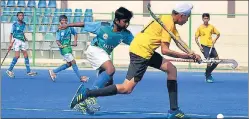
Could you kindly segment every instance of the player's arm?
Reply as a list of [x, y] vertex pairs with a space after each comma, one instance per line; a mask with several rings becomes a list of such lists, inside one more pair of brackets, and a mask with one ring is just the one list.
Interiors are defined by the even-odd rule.
[[198, 46], [201, 50], [203, 53], [203, 49], [201, 45], [198, 40], [200, 35], [200, 28], [198, 28], [195, 34], [195, 41]]
[[61, 48], [63, 48], [63, 47], [60, 40], [61, 39], [60, 32], [58, 30], [56, 33], [56, 41], [57, 45]]
[[[181, 50], [186, 53], [188, 53], [188, 51], [179, 44], [181, 43], [175, 42], [177, 47]], [[178, 36], [178, 40], [181, 40], [180, 36], [179, 38]]]
[[220, 35], [220, 33], [214, 26], [213, 31], [213, 33], [217, 35], [213, 42], [213, 44], [217, 42], [216, 41], [219, 39]]
[[71, 32], [74, 36], [74, 46], [77, 46], [78, 35], [75, 29], [73, 28], [71, 28], [71, 31], [73, 32]]
[[9, 51], [12, 47], [14, 43], [14, 41], [12, 41], [14, 28], [14, 25], [12, 25], [11, 32], [9, 38], [9, 39], [10, 44], [8, 49]]
[[191, 59], [193, 58], [191, 57], [189, 57], [191, 56], [186, 53], [182, 53], [175, 51], [174, 51], [170, 49], [169, 48], [170, 44], [167, 42], [162, 42], [161, 45], [161, 51], [163, 55], [165, 55], [176, 58]]

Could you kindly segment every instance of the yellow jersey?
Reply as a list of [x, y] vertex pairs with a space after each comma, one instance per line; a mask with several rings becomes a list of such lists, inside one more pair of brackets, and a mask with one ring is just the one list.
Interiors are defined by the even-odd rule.
[[[165, 30], [164, 30], [162, 26], [154, 20], [144, 28], [141, 32], [136, 35], [130, 45], [130, 52], [134, 53], [135, 54], [146, 59], [150, 59], [153, 54], [158, 47], [162, 45], [161, 44], [162, 42], [166, 42], [170, 43], [171, 41], [171, 37], [169, 33]], [[177, 37], [179, 37], [179, 35], [178, 30], [177, 32], [173, 19], [174, 18], [170, 15], [161, 15], [159, 18], [167, 28], [169, 30]]]
[[195, 37], [199, 37], [200, 35], [200, 44], [204, 45], [205, 46], [211, 47], [213, 45], [212, 42], [212, 34], [216, 34], [217, 35], [221, 33], [213, 26], [214, 25], [208, 24], [208, 26], [206, 26], [203, 24], [201, 25], [200, 25], [195, 34]]

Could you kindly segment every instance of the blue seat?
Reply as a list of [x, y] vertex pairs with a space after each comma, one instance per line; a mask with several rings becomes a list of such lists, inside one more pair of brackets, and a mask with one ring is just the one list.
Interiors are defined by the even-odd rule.
[[42, 32], [47, 32], [48, 30], [48, 26], [46, 25], [40, 25], [39, 28], [39, 30], [37, 31]]
[[72, 9], [66, 9], [65, 12], [66, 12], [65, 15], [68, 16], [72, 16]]
[[30, 7], [36, 7], [36, 3], [35, 0], [28, 0], [28, 2], [27, 6]]
[[43, 17], [41, 23], [44, 24], [49, 24], [50, 22], [49, 17]]
[[85, 18], [84, 16], [84, 22], [93, 22], [93, 17], [86, 16]]
[[41, 16], [42, 15], [42, 11], [41, 8], [36, 8], [36, 14], [37, 16]]
[[56, 0], [49, 0], [48, 7], [49, 8], [56, 8]]
[[56, 25], [51, 25], [49, 32], [56, 32], [58, 30], [58, 26]]
[[53, 17], [52, 22], [52, 24], [59, 24], [59, 17]]
[[31, 19], [31, 17], [29, 16], [24, 16], [24, 17], [23, 21], [27, 24], [29, 24]]
[[51, 8], [45, 8], [44, 16], [51, 16], [52, 12]]
[[6, 1], [5, 0], [1, 0], [1, 7], [5, 7], [6, 5]]
[[7, 16], [1, 16], [1, 22], [9, 22], [9, 19], [8, 21], [9, 17]]
[[68, 22], [66, 23], [69, 23], [67, 24], [72, 23], [72, 17], [70, 16], [68, 17], [66, 18], [68, 18]]
[[12, 15], [17, 15], [17, 13], [22, 11], [23, 10], [19, 7], [15, 7], [17, 8], [14, 8], [14, 13], [13, 11]]
[[[36, 17], [36, 24], [39, 24], [39, 17]], [[34, 24], [34, 20], [35, 21], [33, 17], [31, 17], [31, 24]]]
[[54, 12], [54, 16], [60, 16], [61, 14], [61, 9], [56, 8]]
[[10, 22], [14, 23], [15, 22], [17, 21], [17, 17], [14, 15], [12, 16], [11, 17]]
[[81, 18], [79, 17], [74, 17], [73, 23], [74, 22], [81, 22]]
[[86, 9], [84, 15], [85, 16], [90, 17], [94, 16], [93, 15], [92, 9]]
[[29, 32], [33, 32], [33, 25], [28, 25], [28, 27], [27, 31]]
[[15, 0], [8, 0], [7, 5], [7, 7], [15, 7], [16, 5], [16, 4]]
[[75, 16], [82, 16], [83, 15], [82, 10], [83, 9], [75, 9], [74, 17]]
[[23, 0], [18, 0], [17, 5], [19, 7], [25, 7], [26, 5], [25, 1]]
[[7, 16], [12, 15], [12, 11], [11, 13], [12, 10], [8, 7], [4, 7], [3, 10], [3, 15]]
[[29, 16], [33, 15], [32, 14], [32, 9], [29, 7], [28, 7], [24, 9], [24, 15]]
[[46, 8], [47, 7], [46, 0], [39, 0], [38, 4], [38, 8]]

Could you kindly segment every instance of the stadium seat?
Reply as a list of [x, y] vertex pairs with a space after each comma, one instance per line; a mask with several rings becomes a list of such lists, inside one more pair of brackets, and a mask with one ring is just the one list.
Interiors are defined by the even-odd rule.
[[33, 25], [28, 25], [28, 27], [27, 31], [29, 32], [33, 32]]
[[25, 7], [26, 5], [25, 1], [23, 0], [18, 0], [17, 5], [19, 7]]
[[28, 7], [24, 9], [24, 15], [29, 16], [33, 15], [32, 14], [32, 9]]
[[65, 12], [68, 12], [64, 14], [68, 17], [71, 16], [72, 16], [72, 9], [66, 9]]
[[7, 16], [1, 16], [1, 22], [9, 22], [9, 19], [8, 21], [9, 17]]
[[84, 22], [93, 22], [93, 17], [86, 16], [85, 18], [84, 16]]
[[46, 0], [39, 0], [38, 4], [38, 8], [46, 8], [47, 7]]
[[[39, 17], [36, 17], [36, 24], [39, 24]], [[31, 24], [34, 24], [34, 19], [35, 18], [31, 17]]]
[[82, 9], [75, 9], [74, 17], [75, 16], [82, 16], [83, 12], [82, 14]]
[[16, 4], [15, 0], [8, 0], [7, 5], [7, 7], [15, 7], [16, 5]]
[[58, 26], [56, 25], [51, 25], [50, 30], [48, 31], [52, 32], [56, 32], [58, 30]]
[[36, 3], [35, 0], [28, 0], [28, 2], [27, 6], [30, 7], [36, 7]]
[[50, 22], [49, 17], [43, 17], [41, 23], [42, 24], [49, 24]]
[[48, 7], [49, 8], [56, 8], [56, 0], [49, 0]]
[[70, 23], [72, 23], [72, 17], [68, 16], [70, 17], [66, 17], [68, 18], [68, 23], [67, 21], [68, 25]]
[[24, 16], [24, 17], [23, 21], [27, 24], [31, 23], [30, 22], [31, 17], [29, 16]]
[[56, 8], [54, 12], [54, 16], [60, 16], [61, 14], [61, 9], [57, 8]]
[[46, 8], [44, 14], [44, 16], [51, 16], [52, 12], [51, 8]]
[[52, 24], [59, 24], [59, 17], [53, 17], [52, 22]]
[[42, 15], [42, 11], [41, 8], [36, 8], [36, 14], [37, 16], [41, 16]]
[[14, 13], [13, 11], [12, 15], [17, 15], [17, 13], [22, 11], [23, 10], [19, 7], [15, 7], [17, 8], [14, 8]]
[[74, 17], [73, 23], [74, 21], [74, 23], [77, 22], [81, 22], [81, 18], [79, 17]]
[[46, 25], [40, 25], [39, 28], [38, 32], [47, 32], [48, 30], [48, 26]]
[[17, 21], [17, 17], [14, 15], [12, 16], [11, 17], [10, 22], [14, 23], [15, 22]]
[[84, 15], [84, 22], [92, 22], [93, 20], [93, 14], [92, 9], [86, 9]]
[[8, 7], [4, 7], [3, 10], [3, 15], [8, 16], [12, 14], [11, 9]]
[[6, 5], [6, 1], [5, 0], [1, 0], [1, 7], [5, 7]]

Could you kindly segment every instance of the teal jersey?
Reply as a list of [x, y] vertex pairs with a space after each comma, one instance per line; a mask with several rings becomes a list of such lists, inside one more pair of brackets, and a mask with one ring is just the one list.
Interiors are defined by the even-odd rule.
[[113, 26], [115, 26], [111, 23], [105, 22], [85, 22], [84, 25], [84, 30], [91, 33], [96, 34], [96, 37], [91, 41], [91, 45], [99, 47], [106, 51], [109, 55], [111, 55], [110, 54], [116, 46], [117, 46], [122, 42], [126, 44], [130, 45], [130, 44], [134, 37], [130, 31], [126, 29], [119, 32], [113, 32]]
[[20, 22], [16, 22], [14, 23], [13, 23], [11, 31], [11, 33], [13, 36], [13, 38], [23, 41], [25, 41], [24, 30], [25, 32], [26, 23], [24, 22], [21, 24], [18, 23]]
[[68, 46], [64, 48], [60, 48], [60, 51], [62, 55], [64, 55], [68, 53], [72, 53], [71, 40], [71, 35], [77, 35], [77, 33], [74, 28], [70, 27], [69, 28], [62, 30], [58, 30], [56, 33], [56, 40], [59, 40], [61, 44], [62, 45], [66, 45]]

